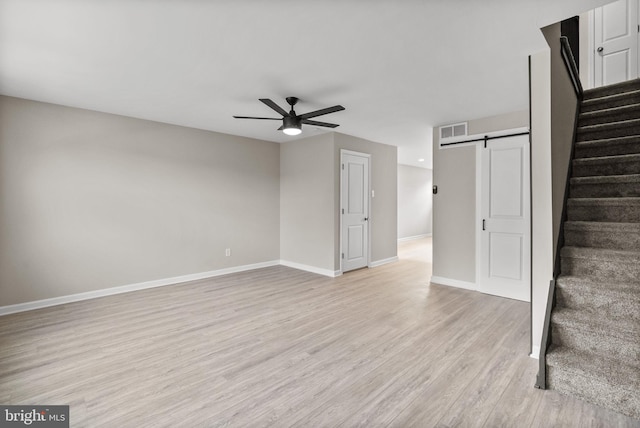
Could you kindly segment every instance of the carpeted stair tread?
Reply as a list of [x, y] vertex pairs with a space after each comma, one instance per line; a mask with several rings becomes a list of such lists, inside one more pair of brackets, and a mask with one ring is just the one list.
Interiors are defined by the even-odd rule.
[[620, 175], [595, 176], [581, 177], [572, 177], [570, 180], [570, 198], [577, 198], [626, 197], [640, 197], [640, 174], [624, 174]]
[[623, 155], [605, 156], [577, 159], [573, 159], [573, 177], [599, 176], [622, 175], [629, 175], [640, 174], [640, 154], [627, 154]]
[[585, 290], [591, 293], [606, 294], [613, 293], [626, 296], [635, 295], [640, 298], [640, 281], [621, 282], [619, 281], [607, 281], [605, 282], [597, 280], [591, 277], [587, 277], [578, 275], [566, 275], [562, 274], [557, 277], [556, 286], [560, 288], [578, 291], [579, 290]]
[[564, 246], [561, 250], [561, 273], [567, 275], [574, 275], [591, 276], [601, 280], [609, 280], [627, 282], [635, 282], [640, 276], [640, 252], [584, 247], [578, 247]]
[[631, 182], [632, 183], [640, 183], [640, 174], [624, 174], [626, 175], [608, 176], [597, 176], [579, 177], [575, 177], [571, 178], [571, 182], [582, 183], [613, 183], [615, 184]]
[[567, 218], [571, 221], [593, 221], [616, 222], [640, 222], [640, 197], [621, 197], [619, 198], [569, 198], [567, 202]]
[[581, 247], [604, 248], [633, 251], [640, 249], [640, 223], [600, 222], [576, 221], [566, 221], [564, 224], [565, 240], [565, 245]]
[[[635, 320], [617, 321], [613, 321], [604, 316], [595, 318], [588, 313], [579, 310], [568, 308], [558, 307], [551, 316], [551, 319], [554, 324], [574, 328], [581, 331], [588, 331], [592, 333], [600, 334], [604, 337], [609, 336], [614, 336], [622, 338], [626, 337], [636, 339], [640, 337], [640, 325]], [[640, 347], [640, 342], [635, 344]]]
[[603, 314], [596, 316], [586, 311], [560, 307], [555, 309], [552, 314], [551, 323], [552, 342], [557, 345], [566, 346], [580, 351], [602, 356], [616, 355], [612, 358], [615, 358], [627, 364], [635, 366], [640, 370], [640, 343], [637, 339], [640, 335], [637, 319], [610, 318]]
[[631, 154], [640, 153], [640, 135], [632, 135], [632, 136], [577, 142], [575, 145], [575, 159], [616, 155]]
[[594, 281], [589, 277], [567, 276], [561, 276], [556, 280], [556, 306], [564, 308], [585, 311], [593, 317], [601, 317], [604, 313], [610, 320], [631, 319], [640, 325], [640, 283], [626, 283], [611, 281], [606, 282]]
[[631, 233], [640, 233], [640, 223], [627, 223], [605, 222], [577, 221], [567, 221], [565, 224], [565, 230], [594, 231], [616, 232]]
[[[572, 328], [585, 332], [595, 333], [604, 336], [613, 336], [621, 338], [636, 339], [640, 337], [640, 325], [634, 320], [611, 320], [604, 316], [594, 318], [591, 314], [575, 309], [562, 307], [558, 307], [553, 311], [552, 318], [552, 323], [554, 324]], [[635, 344], [640, 348], [640, 342]]]
[[634, 104], [640, 103], [640, 90], [624, 93], [616, 94], [586, 100], [581, 104], [580, 109], [581, 112], [588, 112]]
[[640, 386], [640, 371], [634, 366], [618, 362], [614, 359], [606, 358], [589, 353], [579, 352], [571, 348], [563, 346], [553, 346], [547, 354], [547, 362], [552, 366], [559, 366], [566, 367], [566, 369], [577, 374], [598, 377], [603, 377], [626, 389], [634, 389]]
[[610, 122], [602, 124], [583, 126], [578, 126], [576, 134], [576, 142], [587, 141], [609, 138], [623, 137], [640, 134], [640, 119], [632, 119], [630, 120], [623, 120]]
[[563, 393], [574, 395], [580, 398], [598, 405], [609, 408], [635, 418], [640, 418], [640, 390], [637, 369], [618, 362], [565, 348], [553, 346], [547, 354], [547, 362], [549, 366], [548, 377], [550, 387]]
[[579, 126], [602, 124], [610, 122], [625, 120], [638, 119], [640, 118], [640, 102], [628, 105], [613, 107], [587, 112], [580, 113], [579, 118]]
[[614, 260], [634, 262], [640, 262], [640, 251], [630, 251], [606, 249], [565, 246], [561, 251], [561, 256], [600, 260]]
[[640, 90], [640, 79], [633, 79], [614, 84], [585, 90], [583, 94], [583, 102], [589, 101], [595, 99], [614, 95], [623, 94], [627, 95], [631, 92], [638, 91]]

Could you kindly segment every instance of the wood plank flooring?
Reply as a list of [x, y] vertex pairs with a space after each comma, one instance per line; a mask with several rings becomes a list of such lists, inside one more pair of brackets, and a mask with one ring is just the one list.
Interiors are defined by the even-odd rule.
[[429, 238], [400, 244], [400, 261], [373, 269], [359, 270], [334, 279], [279, 266], [184, 284], [142, 291], [0, 317], [0, 404], [70, 404], [72, 427], [482, 427], [640, 427], [640, 422], [557, 393], [533, 389], [538, 362], [529, 357], [529, 305], [520, 302], [428, 283], [431, 274]]

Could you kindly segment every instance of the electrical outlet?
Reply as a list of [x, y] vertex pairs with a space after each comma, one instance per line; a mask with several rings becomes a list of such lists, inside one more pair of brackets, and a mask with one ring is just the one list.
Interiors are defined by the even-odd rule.
[[225, 251], [225, 256], [229, 257], [230, 255], [231, 257], [231, 249], [229, 248], [228, 247]]

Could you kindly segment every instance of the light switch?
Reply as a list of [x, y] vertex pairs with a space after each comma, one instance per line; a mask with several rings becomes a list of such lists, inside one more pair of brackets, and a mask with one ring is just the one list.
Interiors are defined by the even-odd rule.
[[373, 189], [371, 192], [371, 197], [374, 198], [375, 196], [375, 192]]

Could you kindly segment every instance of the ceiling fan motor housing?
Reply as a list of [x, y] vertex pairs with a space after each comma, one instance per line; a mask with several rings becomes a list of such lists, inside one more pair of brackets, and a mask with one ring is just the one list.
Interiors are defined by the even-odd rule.
[[290, 128], [296, 128], [300, 129], [301, 127], [301, 120], [299, 117], [295, 116], [286, 116], [288, 117], [283, 117], [283, 126], [285, 129]]

